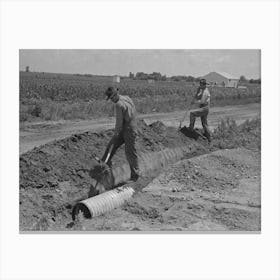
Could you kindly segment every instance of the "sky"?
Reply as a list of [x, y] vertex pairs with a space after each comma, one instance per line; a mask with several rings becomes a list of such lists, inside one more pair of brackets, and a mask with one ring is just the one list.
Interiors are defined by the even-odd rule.
[[200, 50], [185, 50], [181, 49], [175, 50], [166, 50], [162, 49], [156, 50], [145, 50], [141, 49], [129, 50], [106, 49], [102, 50], [81, 50], [31, 49], [21, 49], [19, 52], [19, 64], [20, 70], [25, 70], [26, 65], [30, 67], [30, 71], [41, 72], [86, 74], [103, 75], [124, 75], [128, 76], [129, 72], [135, 73], [140, 72], [150, 73], [155, 72], [159, 72], [163, 75], [172, 76], [179, 75], [199, 77], [207, 74], [212, 71], [219, 72], [225, 72], [237, 77], [244, 75], [247, 79], [251, 78], [256, 79], [261, 77], [261, 54], [260, 50], [241, 49], [221, 50]]

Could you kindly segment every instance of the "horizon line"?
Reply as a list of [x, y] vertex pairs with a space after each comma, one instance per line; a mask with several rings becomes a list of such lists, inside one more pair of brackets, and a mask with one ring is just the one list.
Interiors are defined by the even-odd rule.
[[[75, 72], [69, 73], [55, 72], [37, 71], [32, 71], [26, 72], [26, 70], [19, 70], [19, 72], [28, 73], [40, 73], [53, 74], [72, 75], [84, 75], [82, 76], [89, 75], [93, 76], [110, 77], [118, 76], [123, 77], [129, 77], [129, 73], [128, 75], [124, 75], [114, 74], [115, 75], [109, 74], [102, 74], [84, 73], [73, 73]], [[195, 76], [188, 74], [180, 74], [169, 76], [165, 75], [167, 74], [163, 74], [160, 72], [154, 72], [148, 73], [141, 71], [137, 72], [130, 72], [134, 74], [139, 73], [151, 74], [154, 73], [159, 73], [163, 76], [166, 76], [167, 78], [171, 77], [182, 76], [188, 77], [190, 76], [194, 78], [199, 78], [204, 76], [208, 74], [213, 72], [217, 73], [221, 73], [218, 71], [211, 71], [206, 74], [199, 76]], [[244, 76], [246, 75], [240, 75], [239, 78], [239, 80], [241, 76], [243, 76], [248, 80], [252, 79], [255, 80], [261, 79], [261, 77], [256, 78], [248, 77]]]

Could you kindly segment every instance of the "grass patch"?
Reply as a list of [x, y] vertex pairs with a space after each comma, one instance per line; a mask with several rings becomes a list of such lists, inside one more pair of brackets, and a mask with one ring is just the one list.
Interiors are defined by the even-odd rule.
[[220, 149], [231, 148], [236, 148], [241, 146], [245, 147], [249, 149], [257, 150], [261, 150], [261, 119], [257, 118], [250, 120], [246, 121], [237, 127], [235, 120], [229, 118], [221, 121], [216, 128], [213, 133], [213, 138], [214, 146]]

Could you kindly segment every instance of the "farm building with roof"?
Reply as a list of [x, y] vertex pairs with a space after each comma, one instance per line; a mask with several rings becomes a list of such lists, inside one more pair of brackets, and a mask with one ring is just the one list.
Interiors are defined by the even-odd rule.
[[210, 72], [210, 73], [200, 78], [204, 78], [210, 85], [216, 86], [214, 85], [220, 86], [237, 88], [238, 86], [239, 78], [237, 77], [235, 77], [230, 74], [223, 72]]

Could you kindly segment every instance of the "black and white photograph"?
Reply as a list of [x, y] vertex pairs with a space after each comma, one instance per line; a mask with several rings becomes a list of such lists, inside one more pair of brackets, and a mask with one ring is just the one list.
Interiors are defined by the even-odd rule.
[[280, 2], [276, 0], [174, 0], [78, 0], [0, 0], [0, 279], [11, 280], [27, 279], [140, 280], [279, 280], [280, 274], [280, 94]]
[[20, 162], [19, 225], [20, 231], [166, 231], [170, 232], [191, 231], [235, 232], [240, 231], [261, 232], [261, 50], [184, 50], [144, 49], [128, 50], [48, 50], [20, 49], [19, 53], [20, 79]]

